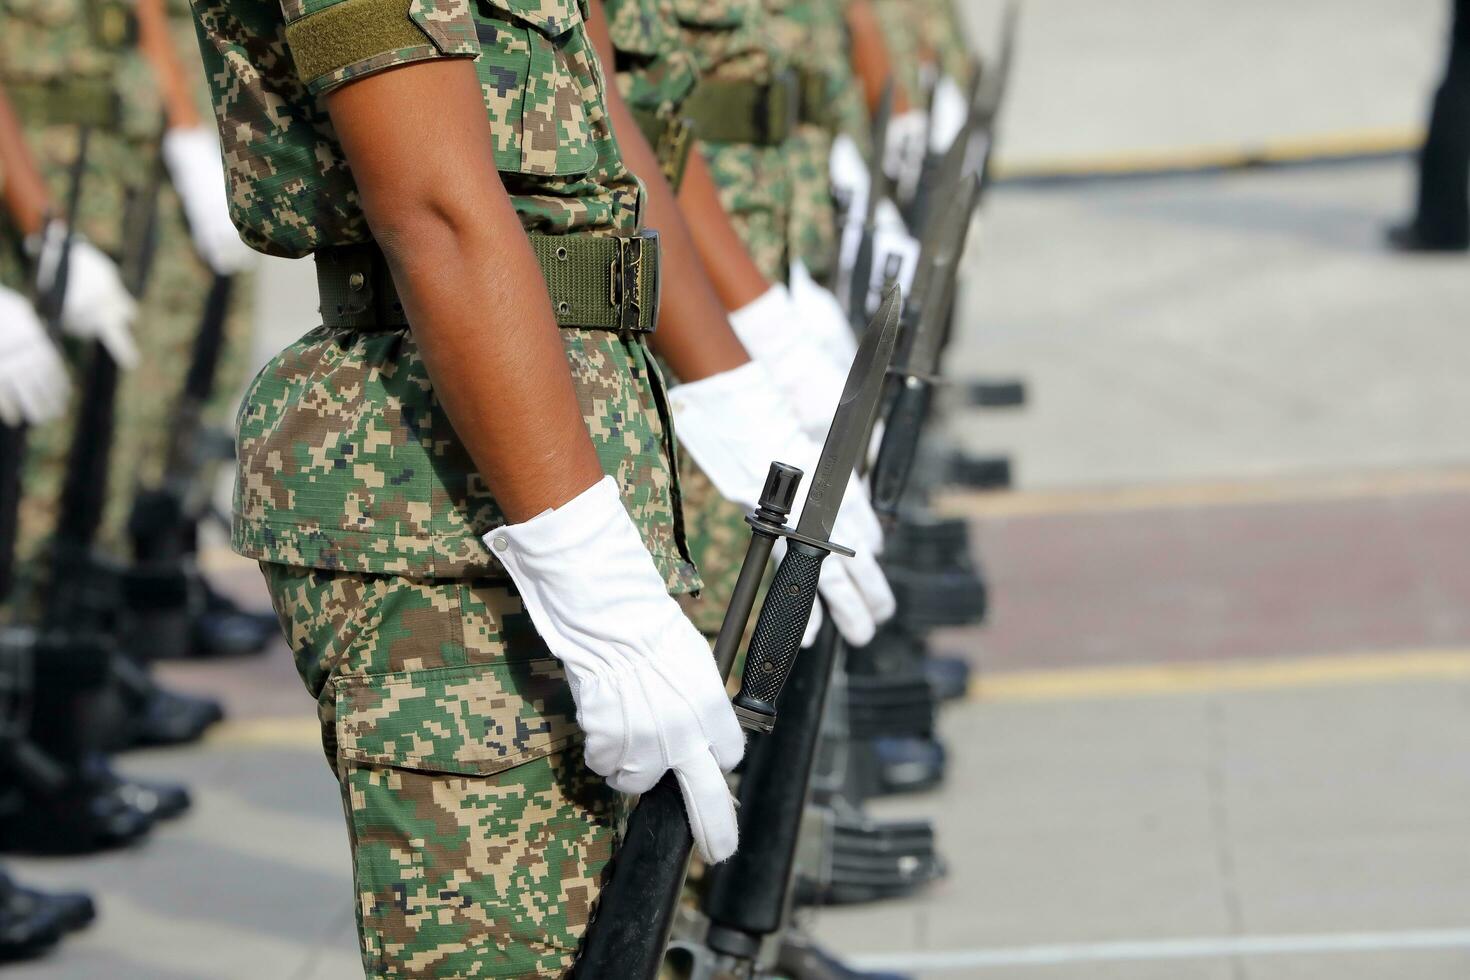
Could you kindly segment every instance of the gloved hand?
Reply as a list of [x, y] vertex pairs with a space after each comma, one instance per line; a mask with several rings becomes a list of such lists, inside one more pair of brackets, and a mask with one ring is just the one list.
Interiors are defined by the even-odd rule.
[[71, 383], [65, 365], [32, 306], [23, 296], [0, 286], [0, 421], [7, 425], [38, 424], [57, 417], [64, 411]]
[[[907, 296], [911, 293], [922, 245], [908, 230], [896, 205], [886, 199], [879, 202], [875, 215], [875, 229], [873, 239], [873, 262], [869, 272], [867, 314], [875, 311], [891, 271], [896, 271], [893, 277]], [[841, 231], [838, 260], [839, 264], [838, 284], [845, 294], [850, 291], [851, 276], [856, 263], [863, 235], [862, 223], [848, 223]]]
[[805, 324], [807, 333], [839, 370], [844, 378], [850, 369], [858, 349], [857, 338], [839, 300], [830, 290], [818, 283], [799, 259], [791, 264], [789, 275], [789, 293], [800, 322]]
[[[131, 333], [131, 325], [137, 314], [137, 303], [124, 284], [116, 264], [107, 256], [79, 235], [72, 235], [65, 294], [62, 305], [61, 324], [63, 331], [74, 338], [99, 341], [121, 369], [128, 370], [137, 365], [139, 353]], [[32, 241], [30, 246], [38, 252], [38, 285], [42, 292], [51, 288], [66, 237], [65, 225], [53, 220], [41, 234], [39, 243]]]
[[824, 441], [853, 357], [847, 354], [846, 362], [832, 351], [842, 342], [831, 339], [841, 333], [852, 334], [839, 305], [816, 304], [808, 297], [806, 306], [799, 307], [787, 287], [777, 284], [755, 301], [729, 315], [730, 325], [748, 352], [764, 366], [796, 413], [799, 429], [818, 444]]
[[915, 109], [894, 116], [889, 120], [883, 154], [885, 173], [890, 176], [901, 199], [906, 200], [911, 196], [921, 176], [928, 147], [929, 124], [927, 112]]
[[696, 845], [707, 863], [721, 862], [736, 851], [738, 833], [734, 804], [723, 774], [732, 770], [743, 756], [744, 739], [708, 645], [671, 598], [619, 496], [616, 484], [609, 476], [565, 504], [520, 524], [504, 526], [485, 535], [485, 543], [508, 571], [540, 636], [565, 668], [585, 736], [585, 762], [617, 791], [633, 794], [648, 791], [671, 768], [681, 788]]
[[182, 203], [196, 251], [215, 272], [226, 275], [241, 271], [253, 260], [254, 253], [242, 242], [229, 214], [226, 187], [218, 140], [212, 128], [170, 128], [163, 137], [162, 152], [170, 177]]
[[[738, 368], [669, 390], [675, 430], [681, 443], [725, 498], [751, 508], [756, 507], [772, 459], [798, 466], [809, 476], [814, 470], [821, 446], [798, 431], [789, 407], [760, 363], [752, 362]], [[882, 550], [882, 531], [861, 482], [851, 476], [833, 531], [833, 540], [858, 552], [854, 558], [833, 555], [823, 562], [818, 589], [839, 631], [848, 642], [859, 647], [872, 639], [878, 625], [893, 616], [895, 599], [875, 558]], [[820, 619], [815, 610], [804, 643], [813, 641]], [[836, 407], [835, 399], [828, 408], [828, 420]], [[792, 524], [799, 520], [800, 508], [791, 517]]]
[[940, 79], [935, 88], [930, 112], [929, 151], [936, 155], [942, 155], [948, 151], [964, 127], [969, 118], [969, 106], [963, 89], [952, 77], [945, 75]]
[[868, 164], [856, 142], [848, 134], [840, 134], [834, 138], [829, 159], [829, 176], [836, 198], [847, 202], [844, 223], [861, 223], [865, 216], [871, 184]]

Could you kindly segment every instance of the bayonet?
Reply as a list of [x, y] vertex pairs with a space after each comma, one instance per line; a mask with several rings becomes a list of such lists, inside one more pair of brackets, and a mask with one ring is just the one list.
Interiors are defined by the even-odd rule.
[[872, 126], [872, 143], [869, 162], [869, 184], [858, 245], [851, 274], [848, 292], [848, 315], [855, 331], [860, 331], [869, 318], [867, 312], [873, 266], [879, 204], [888, 194], [884, 157], [894, 98], [894, 83], [890, 78], [884, 85]]
[[[714, 651], [726, 671], [752, 612], [756, 593], [775, 541], [788, 539], [788, 550], [760, 611], [748, 653], [737, 713], [756, 712], [758, 730], [768, 732], [775, 713], [763, 714], [762, 693], [774, 701], [791, 668], [816, 599], [816, 582], [822, 560], [831, 552], [852, 553], [829, 539], [849, 478], [864, 447], [861, 437], [877, 407], [897, 336], [902, 300], [900, 289], [891, 288], [872, 326], [866, 331], [838, 405], [829, 434], [813, 472], [801, 517], [795, 530], [786, 525], [802, 477], [799, 468], [773, 463], [758, 510], [746, 519], [755, 531]], [[654, 980], [660, 971], [693, 840], [676, 776], [670, 771], [641, 799], [632, 814], [597, 916], [588, 931], [575, 975], [590, 980], [606, 977]], [[759, 834], [742, 811], [741, 836], [747, 843]], [[798, 814], [804, 801], [794, 801]]]

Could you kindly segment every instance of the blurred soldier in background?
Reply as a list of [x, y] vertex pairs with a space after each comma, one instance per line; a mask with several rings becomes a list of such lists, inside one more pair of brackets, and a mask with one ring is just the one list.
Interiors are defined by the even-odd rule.
[[1426, 138], [1420, 153], [1416, 209], [1410, 220], [1387, 231], [1388, 245], [1402, 251], [1463, 251], [1470, 247], [1470, 0], [1454, 0], [1449, 36], [1449, 52], [1443, 78], [1434, 98]]

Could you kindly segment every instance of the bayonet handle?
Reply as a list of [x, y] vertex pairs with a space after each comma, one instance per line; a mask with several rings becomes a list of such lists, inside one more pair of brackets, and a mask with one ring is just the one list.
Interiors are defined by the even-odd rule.
[[805, 542], [790, 540], [785, 558], [777, 571], [758, 618], [747, 654], [740, 692], [733, 702], [737, 716], [747, 730], [766, 733], [774, 727], [778, 697], [790, 674], [815, 603], [821, 566], [830, 551]]

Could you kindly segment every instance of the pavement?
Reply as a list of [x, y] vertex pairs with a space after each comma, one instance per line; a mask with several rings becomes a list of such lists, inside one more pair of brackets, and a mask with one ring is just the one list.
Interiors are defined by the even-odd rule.
[[[803, 914], [814, 934], [855, 961], [935, 978], [1055, 980], [1459, 980], [1470, 975], [1470, 388], [1470, 259], [1392, 258], [1377, 243], [1410, 198], [1408, 159], [1338, 165], [995, 188], [965, 277], [965, 326], [948, 367], [954, 375], [1024, 379], [1029, 400], [1022, 410], [956, 411], [949, 434], [971, 452], [1009, 454], [1018, 479], [1010, 492], [945, 494], [936, 505], [970, 521], [993, 601], [986, 625], [937, 635], [935, 645], [972, 661], [978, 682], [940, 721], [953, 758], [948, 783], [936, 793], [871, 803], [872, 816], [933, 818], [950, 871], [946, 881], [900, 902]], [[14, 861], [30, 881], [91, 889], [102, 905], [100, 921], [48, 958], [10, 971], [17, 977], [342, 979], [359, 975], [340, 805], [287, 649], [242, 661], [163, 665], [170, 684], [224, 695], [232, 718], [201, 747], [128, 755], [129, 772], [190, 783], [196, 809], [135, 850], [82, 861]], [[1016, 164], [1102, 161], [1327, 133], [1412, 132], [1436, 70], [1443, 5], [1425, 0], [1218, 4], [1029, 0], [1004, 154]], [[261, 278], [261, 353], [311, 325], [309, 267], [278, 262]], [[245, 602], [264, 602], [256, 570], [215, 547], [207, 555], [212, 574]], [[983, 39], [999, 4], [980, 0], [968, 8]]]

